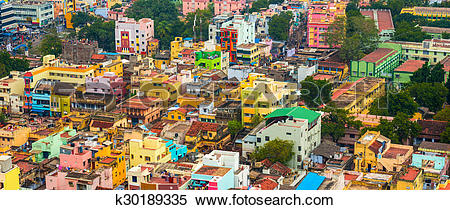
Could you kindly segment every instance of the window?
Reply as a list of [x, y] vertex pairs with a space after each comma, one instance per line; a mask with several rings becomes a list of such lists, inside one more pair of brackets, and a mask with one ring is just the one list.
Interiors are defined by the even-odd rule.
[[265, 141], [270, 141], [270, 137], [269, 136], [265, 136]]
[[291, 133], [287, 132], [286, 135], [291, 135]]
[[145, 159], [146, 161], [150, 161], [150, 157], [146, 156]]
[[301, 151], [301, 146], [298, 146], [298, 151]]
[[131, 159], [134, 159], [134, 155], [131, 155]]
[[259, 137], [257, 137], [257, 142], [260, 143], [261, 142], [261, 138]]
[[69, 182], [69, 186], [71, 187], [75, 187], [74, 186], [73, 182]]
[[132, 176], [132, 182], [137, 182], [137, 176]]

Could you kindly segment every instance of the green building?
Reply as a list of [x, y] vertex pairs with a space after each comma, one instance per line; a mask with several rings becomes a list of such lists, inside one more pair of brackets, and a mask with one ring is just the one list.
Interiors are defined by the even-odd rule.
[[423, 66], [427, 62], [420, 60], [408, 60], [394, 70], [394, 77], [393, 81], [400, 84], [405, 84], [410, 82], [410, 78], [414, 73], [416, 71]]
[[32, 148], [31, 153], [34, 154], [35, 158], [35, 162], [40, 162], [46, 159], [55, 157], [59, 157], [60, 151], [60, 146], [65, 145], [71, 140], [77, 137], [77, 132], [73, 129], [68, 128], [70, 127], [65, 127], [63, 130], [57, 133], [50, 135], [47, 137], [43, 139], [41, 139], [33, 143], [32, 144]]
[[380, 44], [380, 48], [377, 49], [373, 52], [367, 55], [358, 61], [352, 61], [350, 68], [350, 78], [353, 82], [363, 77], [368, 77], [385, 78], [389, 80], [393, 80], [393, 74], [394, 70], [400, 65], [401, 53], [401, 46], [392, 44]]
[[221, 52], [219, 51], [205, 52], [201, 51], [195, 53], [195, 64], [196, 68], [198, 66], [204, 68], [221, 70]]

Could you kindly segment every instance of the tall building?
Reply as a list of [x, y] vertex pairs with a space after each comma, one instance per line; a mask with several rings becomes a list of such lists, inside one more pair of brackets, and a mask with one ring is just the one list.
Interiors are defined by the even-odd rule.
[[147, 18], [140, 19], [139, 21], [135, 21], [134, 19], [125, 17], [120, 19], [116, 23], [115, 35], [116, 43], [116, 52], [123, 54], [147, 54], [148, 43], [154, 36], [154, 20]]
[[54, 18], [54, 14], [53, 3], [45, 1], [33, 0], [28, 1], [18, 2], [13, 2], [5, 3], [1, 4], [0, 15], [0, 21], [2, 30], [9, 29], [15, 29], [20, 25], [24, 25], [28, 27], [42, 27], [48, 25]]
[[[183, 0], [182, 3], [182, 9], [183, 15], [187, 15], [189, 13], [193, 13], [197, 10], [204, 10], [208, 8], [208, 5], [212, 2], [209, 0]], [[216, 12], [215, 14], [217, 14]]]
[[307, 32], [307, 42], [309, 47], [322, 48], [329, 48], [329, 47], [326, 41], [325, 34], [327, 31], [329, 26], [334, 22], [337, 17], [345, 17], [345, 9], [346, 5], [342, 3], [329, 3], [316, 3], [312, 4], [310, 8], [308, 13]]
[[219, 14], [228, 13], [239, 14], [240, 11], [246, 8], [246, 1], [244, 0], [212, 0], [212, 1], [214, 4], [214, 14], [218, 15]]
[[250, 43], [254, 43], [256, 34], [255, 29], [255, 22], [249, 22], [247, 16], [239, 15], [235, 15], [233, 20], [223, 23], [220, 29], [220, 38], [221, 50], [229, 53], [230, 64], [237, 64], [237, 46], [243, 44]]

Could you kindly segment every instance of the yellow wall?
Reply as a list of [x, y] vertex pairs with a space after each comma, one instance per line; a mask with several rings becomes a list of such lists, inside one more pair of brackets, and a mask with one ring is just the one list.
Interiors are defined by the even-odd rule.
[[140, 164], [144, 164], [153, 162], [157, 162], [164, 163], [170, 161], [171, 155], [162, 139], [155, 137], [148, 137], [143, 140], [130, 140], [129, 144], [130, 150], [130, 167], [134, 167]]
[[177, 110], [173, 110], [173, 111], [168, 112], [168, 116], [166, 117], [165, 118], [165, 119], [179, 121], [186, 121], [186, 117], [185, 114]]
[[126, 181], [126, 169], [125, 152], [123, 151], [116, 150], [110, 151], [112, 150], [108, 147], [96, 154], [96, 157], [100, 157], [105, 158], [107, 157], [116, 159], [116, 164], [111, 165], [109, 164], [105, 164], [98, 162], [97, 161], [95, 165], [96, 167], [94, 168], [99, 168], [103, 166], [107, 166], [105, 167], [111, 166], [112, 168], [112, 173], [113, 187], [115, 188], [119, 186], [121, 184]]
[[421, 171], [414, 181], [412, 181], [398, 180], [396, 186], [396, 190], [423, 190], [424, 179], [423, 175], [423, 171], [421, 169]]
[[7, 172], [3, 174], [0, 174], [0, 176], [4, 175], [4, 189], [7, 190], [19, 190], [20, 188], [20, 184], [19, 180], [20, 176], [20, 168], [16, 166], [13, 166], [14, 168]]
[[108, 65], [101, 68], [97, 68], [95, 71], [95, 76], [103, 76], [105, 72], [114, 72], [116, 76], [122, 77], [123, 75], [123, 64], [121, 61], [120, 57], [116, 58], [118, 59], [112, 61], [112, 63]]

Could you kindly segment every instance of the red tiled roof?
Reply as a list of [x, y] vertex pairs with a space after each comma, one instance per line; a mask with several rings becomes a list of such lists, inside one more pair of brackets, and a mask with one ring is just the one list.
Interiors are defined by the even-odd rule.
[[98, 54], [93, 54], [91, 57], [92, 60], [101, 60], [106, 59], [106, 55]]
[[[384, 30], [391, 30], [395, 29], [393, 23], [391, 14], [390, 10], [363, 10], [365, 9], [361, 10], [361, 14], [365, 16], [368, 16], [376, 22], [379, 32], [381, 32]], [[376, 13], [377, 20], [375, 20], [375, 14], [373, 13]]]
[[372, 63], [376, 63], [374, 64], [377, 65], [383, 61], [384, 61], [384, 59], [390, 56], [397, 51], [392, 49], [386, 48], [378, 48], [378, 49], [367, 55], [360, 60], [360, 61], [364, 61]]
[[374, 141], [369, 147], [370, 150], [376, 154], [378, 154], [379, 149], [382, 145], [382, 143], [378, 141]]
[[29, 162], [25, 161], [20, 161], [15, 164], [20, 168], [22, 174], [23, 174], [27, 173], [35, 168], [39, 167]]
[[416, 179], [416, 178], [420, 172], [420, 169], [416, 168], [409, 167], [409, 169], [408, 167], [406, 173], [403, 174], [399, 176], [399, 179], [402, 180], [412, 181]]
[[260, 162], [264, 165], [264, 166], [268, 168], [272, 166], [273, 164], [269, 159], [265, 159]]
[[210, 131], [217, 132], [218, 128], [219, 128], [219, 124], [215, 123], [203, 122], [198, 121], [194, 121], [186, 134], [188, 136], [195, 136], [201, 131]]
[[355, 179], [359, 176], [358, 175], [350, 174], [344, 174], [345, 181], [346, 180], [357, 180]]
[[408, 60], [405, 62], [400, 66], [396, 69], [395, 68], [396, 73], [397, 71], [406, 72], [414, 72], [416, 71], [423, 66], [426, 62], [421, 60]]
[[106, 158], [100, 161], [100, 163], [106, 164], [110, 164], [115, 161], [117, 160], [114, 158], [109, 157], [107, 158]]
[[383, 158], [393, 159], [397, 157], [397, 155], [406, 155], [409, 150], [407, 149], [399, 148], [395, 148], [391, 147], [383, 154]]
[[114, 122], [107, 122], [95, 120], [93, 120], [91, 124], [91, 127], [102, 128], [109, 128], [113, 126], [114, 124]]
[[257, 180], [254, 184], [255, 187], [260, 187], [262, 191], [263, 190], [275, 190], [278, 185], [278, 183], [277, 182], [273, 180], [268, 178], [264, 178], [264, 179]]
[[191, 54], [195, 51], [192, 49], [184, 49], [179, 53], [184, 54]]
[[291, 170], [291, 169], [279, 162], [277, 162], [271, 166], [270, 169], [272, 169], [277, 171], [284, 176], [285, 176], [292, 171]]
[[65, 132], [61, 134], [60, 133], [60, 137], [65, 138], [69, 138], [73, 136], [70, 136], [68, 131], [67, 131]]

